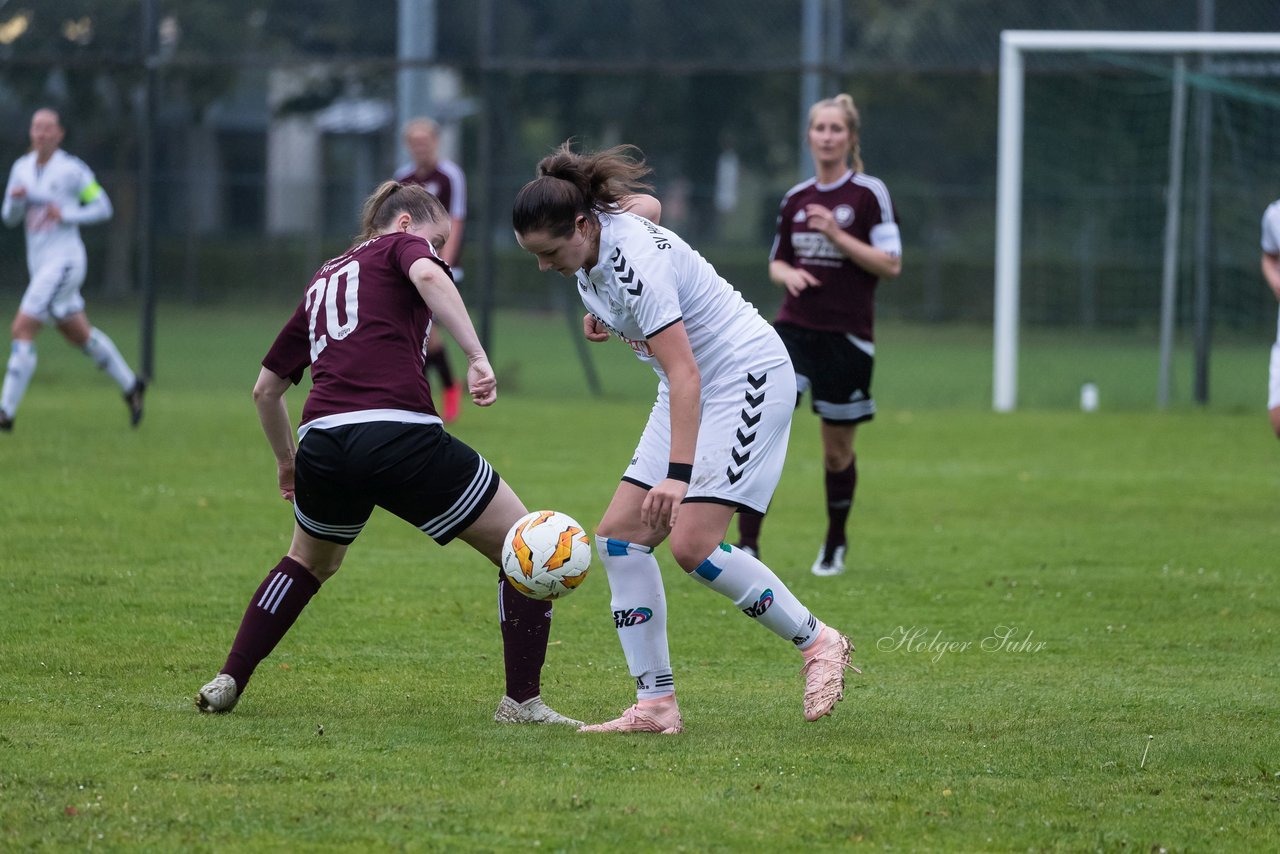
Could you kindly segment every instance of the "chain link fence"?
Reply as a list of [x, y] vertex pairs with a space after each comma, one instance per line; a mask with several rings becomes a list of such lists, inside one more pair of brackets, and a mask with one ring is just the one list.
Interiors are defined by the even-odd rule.
[[[1044, 3], [1039, 0], [698, 0], [374, 0], [288, 0], [203, 3], [156, 0], [46, 0], [30, 6], [0, 1], [0, 154], [11, 161], [25, 150], [29, 113], [45, 104], [63, 110], [67, 148], [93, 166], [117, 207], [113, 223], [88, 230], [91, 298], [133, 298], [149, 266], [159, 298], [190, 301], [292, 300], [319, 260], [344, 248], [356, 230], [359, 202], [403, 160], [398, 129], [409, 116], [428, 113], [443, 123], [445, 152], [466, 169], [470, 196], [464, 282], [489, 307], [549, 301], [551, 287], [514, 245], [509, 226], [510, 201], [543, 155], [570, 136], [591, 148], [625, 142], [639, 146], [652, 166], [665, 218], [767, 312], [778, 300], [765, 271], [778, 201], [791, 185], [809, 176], [801, 119], [811, 100], [845, 90], [862, 110], [865, 170], [886, 182], [902, 221], [905, 260], [903, 277], [881, 289], [881, 316], [923, 322], [988, 322], [992, 301], [999, 33], [1005, 29], [1280, 31], [1280, 5], [1270, 0], [1147, 0]], [[1269, 330], [1275, 306], [1259, 280], [1238, 272], [1230, 276], [1234, 325]], [[20, 233], [9, 229], [0, 239], [5, 260], [2, 288], [15, 300], [25, 277]], [[1258, 209], [1243, 216], [1248, 234], [1214, 234], [1224, 256], [1256, 263]], [[1037, 323], [1076, 322], [1079, 318], [1029, 281], [1023, 295]], [[1253, 178], [1280, 197], [1280, 156]], [[1072, 87], [1055, 86], [1054, 116], [1070, 115]], [[1275, 91], [1280, 71], [1271, 66], [1250, 85]], [[1075, 132], [1072, 157], [1102, 157]], [[1153, 246], [1152, 269], [1131, 272], [1159, 281], [1159, 246]], [[1028, 71], [1052, 82], [1064, 72], [1051, 66]], [[1142, 192], [1160, 193], [1158, 174]]]

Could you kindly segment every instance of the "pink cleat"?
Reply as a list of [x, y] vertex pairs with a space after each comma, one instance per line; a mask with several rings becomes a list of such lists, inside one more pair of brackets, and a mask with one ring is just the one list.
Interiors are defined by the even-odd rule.
[[829, 714], [843, 697], [845, 669], [850, 669], [859, 675], [862, 671], [849, 662], [854, 648], [849, 639], [830, 626], [824, 627], [817, 640], [807, 649], [801, 651], [806, 661], [801, 671], [805, 676], [804, 717], [811, 722]]
[[683, 723], [674, 695], [665, 698], [639, 701], [624, 712], [620, 718], [600, 724], [581, 726], [578, 732], [635, 732], [654, 733], [666, 735], [677, 734], [683, 731]]

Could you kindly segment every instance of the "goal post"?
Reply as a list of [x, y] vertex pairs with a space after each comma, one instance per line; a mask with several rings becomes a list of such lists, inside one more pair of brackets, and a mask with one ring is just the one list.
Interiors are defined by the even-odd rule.
[[[1164, 237], [1160, 308], [1161, 350], [1172, 340], [1174, 276], [1181, 199], [1174, 195], [1181, 180], [1183, 123], [1185, 114], [1186, 56], [1280, 54], [1280, 33], [1048, 31], [1011, 30], [1002, 32], [999, 68], [994, 324], [993, 408], [1000, 413], [1017, 408], [1022, 249], [1025, 94], [1026, 56], [1033, 53], [1067, 53], [1162, 54], [1174, 59], [1174, 90], [1170, 112], [1168, 196]], [[1167, 353], [1162, 353], [1161, 386], [1167, 382]], [[1162, 387], [1160, 398], [1163, 406], [1166, 394]]]

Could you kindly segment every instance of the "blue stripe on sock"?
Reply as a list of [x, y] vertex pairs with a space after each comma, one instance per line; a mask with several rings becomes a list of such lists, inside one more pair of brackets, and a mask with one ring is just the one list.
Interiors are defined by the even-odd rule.
[[708, 581], [714, 581], [722, 571], [722, 569], [713, 564], [709, 558], [701, 563], [695, 570], [696, 573]]
[[606, 542], [607, 554], [611, 556], [622, 556], [627, 554], [630, 542], [609, 538]]

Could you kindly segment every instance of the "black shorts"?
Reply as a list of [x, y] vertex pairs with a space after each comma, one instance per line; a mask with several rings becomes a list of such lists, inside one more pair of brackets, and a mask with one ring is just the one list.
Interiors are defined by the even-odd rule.
[[413, 524], [443, 546], [476, 521], [495, 495], [501, 479], [487, 461], [468, 445], [445, 432], [442, 426], [379, 421], [308, 431], [298, 446], [295, 470], [295, 516], [302, 529], [315, 538], [345, 545], [355, 541], [376, 505]]
[[875, 414], [875, 404], [871, 394], [871, 383], [874, 364], [873, 345], [846, 333], [812, 330], [787, 323], [776, 323], [775, 328], [787, 348], [797, 375], [797, 407], [805, 390], [811, 391], [811, 408], [825, 422], [836, 424], [855, 424], [871, 420]]

